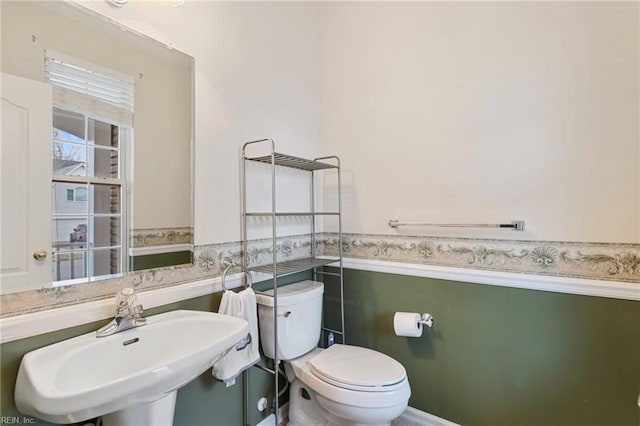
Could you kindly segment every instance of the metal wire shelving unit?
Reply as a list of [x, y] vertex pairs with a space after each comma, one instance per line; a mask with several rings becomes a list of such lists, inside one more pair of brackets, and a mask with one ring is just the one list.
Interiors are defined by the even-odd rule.
[[[278, 277], [304, 271], [312, 271], [314, 280], [319, 280], [319, 276], [333, 276], [339, 281], [340, 307], [340, 330], [323, 327], [323, 331], [339, 335], [341, 342], [345, 344], [344, 309], [344, 285], [342, 240], [340, 159], [336, 156], [330, 156], [313, 159], [306, 159], [276, 152], [274, 140], [266, 138], [247, 142], [243, 145], [241, 169], [242, 181], [242, 229], [243, 253], [247, 254], [249, 242], [247, 235], [248, 219], [253, 218], [271, 218], [272, 263], [250, 267], [248, 257], [243, 255], [243, 264], [249, 271], [270, 274], [273, 278], [273, 298], [274, 324], [278, 325]], [[282, 262], [277, 261], [277, 240], [278, 236], [277, 217], [309, 217], [311, 221], [311, 240], [309, 257]], [[309, 172], [310, 188], [310, 211], [278, 211], [276, 204], [276, 195], [277, 185], [276, 172], [278, 167], [291, 168]], [[247, 165], [253, 162], [262, 163], [270, 165], [271, 183], [271, 211], [247, 212]], [[338, 211], [316, 211], [316, 172], [325, 170], [337, 172], [338, 200]], [[317, 217], [336, 217], [338, 224], [338, 257], [317, 256], [316, 221]], [[281, 361], [276, 350], [272, 370], [263, 367], [259, 367], [275, 376], [273, 412], [275, 416], [275, 425], [280, 424], [279, 411], [279, 398], [280, 386], [278, 373]], [[247, 156], [247, 148], [256, 145], [264, 145], [270, 149], [270, 154], [261, 156]], [[337, 266], [338, 272], [326, 272], [321, 269], [328, 265]], [[247, 388], [249, 383], [245, 381], [245, 408], [249, 407]], [[278, 327], [274, 325], [274, 342], [278, 342]]]

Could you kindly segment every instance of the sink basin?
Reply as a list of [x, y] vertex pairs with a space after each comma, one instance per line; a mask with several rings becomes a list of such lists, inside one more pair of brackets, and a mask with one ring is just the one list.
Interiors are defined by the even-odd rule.
[[147, 325], [128, 330], [105, 337], [97, 338], [95, 332], [60, 342], [28, 353], [23, 357], [18, 373], [15, 390], [15, 402], [19, 411], [54, 423], [79, 422], [164, 398], [208, 369], [223, 355], [248, 334], [248, 323], [242, 319], [210, 312], [178, 310], [147, 317]]

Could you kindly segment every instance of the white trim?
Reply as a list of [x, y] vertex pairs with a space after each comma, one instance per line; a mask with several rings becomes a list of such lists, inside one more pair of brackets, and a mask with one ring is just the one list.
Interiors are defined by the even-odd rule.
[[[640, 301], [640, 283], [634, 283], [539, 275], [526, 274], [435, 266], [383, 261], [348, 258], [343, 258], [343, 268], [360, 270], [448, 280], [471, 283], [545, 291]], [[338, 266], [337, 262], [331, 266]]]
[[[123, 186], [123, 179], [109, 178], [105, 178], [90, 176], [81, 176], [59, 175], [53, 175], [53, 179], [58, 183], [85, 184], [106, 185], [119, 186]], [[72, 216], [80, 216], [83, 214], [66, 214]], [[105, 217], [114, 216], [114, 214], [104, 214]]]
[[406, 411], [400, 416], [397, 420], [400, 425], [403, 425], [404, 423], [415, 424], [426, 426], [459, 426], [458, 424], [450, 421], [411, 407], [407, 407]]
[[[344, 268], [368, 271], [432, 278], [462, 282], [574, 294], [640, 301], [640, 283], [633, 283], [511, 273], [381, 261], [346, 258], [342, 261]], [[0, 343], [4, 343], [62, 329], [108, 318], [113, 315], [113, 298], [107, 299], [0, 319]], [[154, 290], [139, 292], [139, 300], [146, 309], [221, 291], [221, 278], [218, 277]], [[235, 288], [241, 285], [241, 273], [228, 276], [228, 288]], [[269, 278], [266, 274], [254, 274], [254, 283]]]
[[164, 245], [141, 247], [137, 247], [131, 248], [129, 252], [131, 256], [151, 255], [168, 253], [186, 251], [193, 251], [195, 247], [191, 244], [175, 244], [173, 245]]
[[[17, 340], [109, 318], [113, 316], [114, 304], [114, 298], [109, 298], [102, 300], [90, 302], [54, 309], [0, 319], [0, 343], [5, 343]], [[145, 309], [151, 308], [214, 293], [221, 291], [221, 278], [217, 277], [154, 290], [139, 292], [138, 299]], [[226, 277], [226, 284], [229, 289], [238, 287], [242, 285], [241, 280], [242, 274], [234, 274]]]

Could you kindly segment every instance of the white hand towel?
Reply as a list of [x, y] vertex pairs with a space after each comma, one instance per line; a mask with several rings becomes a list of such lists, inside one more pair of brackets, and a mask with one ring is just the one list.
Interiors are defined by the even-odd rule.
[[254, 292], [250, 287], [237, 293], [229, 290], [224, 292], [222, 298], [218, 312], [219, 313], [241, 318], [246, 320], [249, 324], [249, 333], [251, 337], [251, 341], [242, 350], [237, 350], [237, 347], [241, 347], [245, 344], [236, 345], [220, 360], [213, 365], [212, 373], [215, 378], [224, 382], [227, 387], [232, 386], [235, 382], [236, 377], [244, 370], [250, 367], [260, 360], [259, 348], [259, 339], [257, 317], [257, 310], [256, 297]]

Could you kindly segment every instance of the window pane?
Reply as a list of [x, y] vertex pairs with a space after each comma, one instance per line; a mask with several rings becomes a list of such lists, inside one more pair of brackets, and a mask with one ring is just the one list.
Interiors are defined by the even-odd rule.
[[76, 187], [74, 190], [74, 201], [88, 201], [87, 190], [88, 189], [84, 186], [79, 186], [81, 187]]
[[92, 242], [94, 247], [106, 247], [120, 245], [121, 241], [120, 224], [120, 217], [95, 217], [93, 223], [94, 228], [93, 231], [93, 238]]
[[105, 147], [112, 147], [117, 148], [119, 140], [118, 133], [119, 129], [118, 126], [92, 119], [88, 119], [88, 138], [89, 144], [99, 145]]
[[53, 108], [53, 140], [78, 142], [79, 143], [84, 143], [85, 139], [85, 117], [81, 114], [63, 110], [58, 108]]
[[73, 217], [69, 218], [54, 218], [52, 229], [52, 240], [54, 251], [61, 251], [85, 247], [89, 239], [87, 223], [87, 217]]
[[70, 143], [64, 143], [54, 142], [52, 155], [53, 163], [53, 176], [86, 176], [86, 147], [82, 145]]
[[52, 211], [53, 215], [86, 215], [88, 212], [87, 189], [87, 185], [66, 183], [54, 182], [52, 185]]
[[91, 253], [93, 257], [93, 276], [99, 276], [121, 273], [121, 249], [110, 249], [96, 250]]
[[97, 147], [88, 147], [89, 171], [89, 175], [91, 176], [103, 178], [118, 178], [119, 153], [117, 150], [105, 149]]
[[93, 192], [94, 196], [93, 205], [94, 209], [93, 210], [95, 214], [118, 214], [121, 212], [120, 191], [120, 186], [104, 185], [96, 184], [98, 185], [93, 185]]
[[52, 264], [52, 281], [59, 281], [81, 278], [85, 278], [89, 275], [87, 273], [88, 253], [84, 250], [73, 250], [75, 251], [59, 252], [54, 254]]

